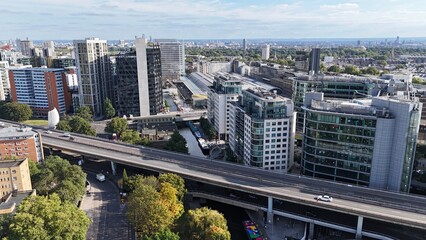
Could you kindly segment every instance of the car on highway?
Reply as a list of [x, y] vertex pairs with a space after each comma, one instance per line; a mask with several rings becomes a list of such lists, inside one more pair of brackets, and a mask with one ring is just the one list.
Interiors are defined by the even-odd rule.
[[66, 132], [61, 136], [66, 137], [71, 137], [71, 134], [67, 132]]
[[316, 196], [315, 198], [318, 202], [318, 200], [321, 201], [328, 202], [332, 202], [333, 198], [331, 196], [327, 195], [318, 195], [320, 196]]
[[45, 130], [47, 131], [43, 131], [47, 134], [51, 134], [53, 132], [49, 130]]

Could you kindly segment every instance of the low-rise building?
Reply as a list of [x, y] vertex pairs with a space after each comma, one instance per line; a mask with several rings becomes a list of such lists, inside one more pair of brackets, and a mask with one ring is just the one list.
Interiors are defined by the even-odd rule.
[[17, 160], [0, 160], [0, 196], [3, 200], [9, 196], [9, 194], [21, 192], [31, 191], [32, 187], [30, 175], [28, 162], [28, 158], [21, 159]]
[[42, 145], [41, 136], [38, 132], [29, 127], [23, 127], [9, 126], [7, 127], [0, 127], [0, 160], [14, 159], [19, 158], [27, 158], [33, 161], [37, 162], [41, 162], [44, 158]]

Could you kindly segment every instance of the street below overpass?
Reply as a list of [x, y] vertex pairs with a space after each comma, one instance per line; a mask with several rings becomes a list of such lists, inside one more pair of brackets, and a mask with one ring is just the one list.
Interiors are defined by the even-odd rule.
[[[366, 219], [370, 219], [403, 225], [416, 228], [422, 230], [426, 229], [426, 209], [425, 198], [370, 189], [286, 174], [282, 174], [233, 164], [211, 161], [201, 158], [154, 149], [114, 143], [106, 140], [77, 135], [73, 135], [74, 141], [64, 137], [58, 131], [51, 134], [43, 134], [43, 142], [45, 146], [77, 153], [101, 159], [108, 159], [126, 165], [162, 172], [175, 172], [186, 178], [238, 191], [264, 196], [270, 196], [278, 200], [301, 205], [357, 216], [362, 216]], [[332, 195], [334, 200], [331, 204], [325, 203], [319, 203], [314, 200], [314, 196], [325, 193]], [[366, 220], [365, 227], [367, 228], [368, 220]]]

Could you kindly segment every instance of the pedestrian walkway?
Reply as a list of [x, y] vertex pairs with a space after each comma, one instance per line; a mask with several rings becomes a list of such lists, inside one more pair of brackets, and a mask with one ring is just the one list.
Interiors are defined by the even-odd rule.
[[256, 212], [248, 210], [247, 209], [247, 213], [253, 222], [257, 223], [259, 228], [266, 240], [282, 240], [290, 238], [295, 239], [303, 239], [305, 230], [305, 223], [300, 221], [295, 220], [279, 216], [274, 216], [274, 220], [272, 224], [266, 223], [264, 217], [263, 212]]

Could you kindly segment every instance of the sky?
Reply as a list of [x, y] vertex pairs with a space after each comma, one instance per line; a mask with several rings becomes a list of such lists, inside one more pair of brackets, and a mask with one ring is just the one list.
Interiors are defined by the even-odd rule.
[[0, 6], [0, 39], [28, 38], [32, 40], [62, 40], [83, 39], [87, 37], [96, 37], [109, 40], [132, 39], [143, 34], [157, 38], [198, 39], [239, 39], [246, 38], [281, 39], [310, 38], [345, 38], [418, 37], [426, 37], [426, 0], [355, 0], [349, 1], [327, 0], [178, 0], [16, 0], [2, 0]]

